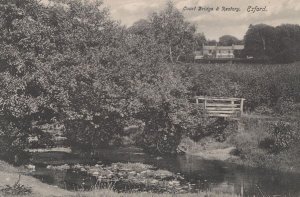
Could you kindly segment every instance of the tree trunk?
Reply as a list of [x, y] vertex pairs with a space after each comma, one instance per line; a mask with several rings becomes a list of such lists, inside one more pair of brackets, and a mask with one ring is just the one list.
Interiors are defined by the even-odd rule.
[[263, 48], [265, 52], [266, 48], [265, 39], [263, 37], [261, 38], [263, 43]]
[[170, 60], [173, 64], [174, 63], [173, 58], [173, 56], [171, 46], [169, 46], [169, 54]]
[[178, 62], [180, 57], [181, 57], [181, 54], [179, 54], [176, 59], [177, 63]]

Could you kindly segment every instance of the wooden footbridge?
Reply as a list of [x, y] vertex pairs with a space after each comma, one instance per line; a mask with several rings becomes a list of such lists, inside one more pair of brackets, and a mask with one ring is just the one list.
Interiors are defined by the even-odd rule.
[[203, 106], [205, 110], [207, 115], [211, 117], [222, 117], [239, 118], [243, 113], [243, 107], [245, 99], [244, 98], [240, 98], [220, 97], [214, 97], [200, 96], [196, 96], [195, 99], [196, 100], [196, 104]]

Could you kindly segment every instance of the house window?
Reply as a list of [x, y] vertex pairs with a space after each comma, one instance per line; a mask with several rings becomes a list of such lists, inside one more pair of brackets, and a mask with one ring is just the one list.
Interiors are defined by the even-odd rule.
[[229, 55], [231, 52], [229, 49], [228, 51]]
[[209, 50], [209, 53], [212, 53], [212, 50]]

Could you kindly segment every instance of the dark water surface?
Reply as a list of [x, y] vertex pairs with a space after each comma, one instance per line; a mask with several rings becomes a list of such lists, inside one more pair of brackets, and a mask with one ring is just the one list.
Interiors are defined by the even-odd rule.
[[[47, 165], [80, 164], [85, 164], [94, 165], [97, 163], [109, 164], [117, 162], [138, 162], [152, 165], [160, 169], [167, 170], [176, 173], [180, 173], [188, 184], [193, 188], [192, 192], [203, 191], [213, 191], [230, 193], [239, 195], [243, 193], [246, 196], [291, 196], [300, 197], [300, 174], [286, 173], [282, 173], [264, 169], [244, 167], [220, 161], [212, 161], [204, 160], [196, 156], [182, 155], [171, 157], [165, 157], [163, 158], [149, 155], [136, 148], [120, 148], [116, 149], [99, 150], [93, 157], [87, 157], [79, 154], [57, 153], [53, 152], [47, 153], [34, 153], [33, 160], [36, 165], [36, 171], [32, 175], [47, 183], [71, 190], [84, 189], [89, 189], [96, 183], [96, 177], [88, 176], [85, 172], [75, 171], [71, 169], [60, 171], [45, 168]], [[123, 192], [126, 187], [121, 183], [117, 183]]]

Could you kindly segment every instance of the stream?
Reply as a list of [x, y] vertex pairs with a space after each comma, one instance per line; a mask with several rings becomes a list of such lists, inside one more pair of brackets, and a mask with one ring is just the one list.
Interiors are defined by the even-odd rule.
[[[99, 179], [87, 172], [94, 170], [108, 171], [111, 173], [120, 173], [131, 180], [106, 181], [107, 185], [112, 187], [119, 192], [134, 191], [170, 192], [170, 186], [167, 188], [161, 186], [162, 182], [173, 185], [177, 185], [178, 191], [183, 193], [188, 192], [209, 191], [249, 196], [300, 196], [300, 174], [279, 172], [266, 169], [261, 169], [241, 166], [221, 161], [215, 161], [205, 160], [197, 156], [183, 155], [164, 157], [153, 156], [143, 152], [140, 148], [130, 147], [128, 148], [102, 149], [97, 151], [93, 157], [88, 157], [82, 154], [76, 153], [51, 152], [41, 153], [34, 153], [32, 162], [36, 165], [36, 170], [30, 174], [46, 183], [70, 190], [78, 190], [80, 189], [89, 190], [93, 188]], [[143, 171], [133, 170], [127, 169], [114, 171], [113, 166], [117, 163], [126, 163], [139, 163], [151, 165], [152, 167]], [[159, 176], [152, 174], [162, 170], [172, 172], [175, 176]], [[146, 173], [151, 174], [151, 183], [145, 186]], [[66, 167], [59, 170], [54, 166], [62, 166]], [[117, 177], [112, 174], [111, 177]]]

